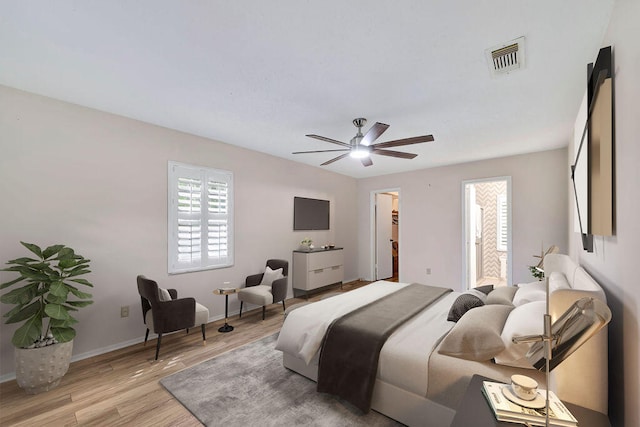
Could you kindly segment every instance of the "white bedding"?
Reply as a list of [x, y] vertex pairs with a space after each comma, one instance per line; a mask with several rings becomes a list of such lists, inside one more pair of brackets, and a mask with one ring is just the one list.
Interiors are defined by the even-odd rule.
[[[431, 353], [442, 337], [450, 330], [454, 323], [446, 320], [448, 311], [459, 293], [450, 291], [422, 312], [396, 330], [388, 339], [381, 351], [378, 366], [378, 378], [389, 383], [422, 396], [426, 396], [427, 388], [428, 361]], [[355, 309], [407, 286], [409, 284], [380, 281], [335, 297], [319, 301], [294, 310], [287, 316], [279, 336], [276, 349], [302, 360], [308, 365], [313, 360], [318, 361], [316, 357], [327, 329], [333, 320]]]
[[381, 380], [421, 396], [427, 396], [429, 358], [433, 350], [444, 336], [453, 326], [454, 322], [447, 321], [447, 315], [450, 308], [459, 293], [451, 292], [442, 297], [415, 317], [396, 330], [388, 339], [380, 352], [377, 377]]
[[[544, 374], [538, 371], [458, 358], [436, 352], [441, 339], [454, 324], [445, 320], [448, 310], [459, 293], [452, 291], [393, 333], [381, 351], [376, 382], [373, 393], [372, 408], [409, 426], [441, 427], [450, 425], [461, 398], [473, 374], [481, 374], [507, 383], [511, 374], [520, 373], [537, 378], [540, 384], [544, 384]], [[342, 295], [302, 307], [289, 314], [282, 329], [277, 349], [284, 351], [283, 365], [313, 380], [317, 380], [318, 351], [327, 327], [336, 318], [356, 308], [407, 285], [387, 282], [378, 282]], [[608, 401], [607, 334], [606, 327], [592, 338], [551, 373], [551, 387], [561, 399], [606, 414]], [[566, 255], [550, 254], [545, 257], [545, 269], [550, 275], [557, 270], [563, 273], [572, 289], [560, 289], [552, 293], [550, 300], [550, 314], [556, 319], [576, 300], [586, 296], [606, 300], [603, 290], [587, 273]], [[586, 372], [583, 366], [590, 366]]]
[[305, 306], [292, 311], [287, 317], [280, 332], [276, 346], [276, 349], [303, 360], [308, 365], [318, 351], [325, 333], [332, 321], [360, 307], [407, 286], [409, 284], [379, 281], [374, 283], [343, 294], [336, 298], [328, 298]]

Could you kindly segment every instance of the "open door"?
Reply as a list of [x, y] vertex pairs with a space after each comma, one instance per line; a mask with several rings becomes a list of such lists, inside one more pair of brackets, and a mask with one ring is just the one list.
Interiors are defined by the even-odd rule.
[[470, 289], [484, 285], [505, 286], [511, 283], [511, 208], [510, 204], [511, 184], [511, 177], [497, 177], [463, 182], [463, 213], [464, 257], [463, 276], [464, 280], [463, 289]]
[[376, 196], [376, 257], [376, 280], [387, 279], [393, 277], [393, 246], [392, 225], [393, 195], [382, 193], [377, 193]]

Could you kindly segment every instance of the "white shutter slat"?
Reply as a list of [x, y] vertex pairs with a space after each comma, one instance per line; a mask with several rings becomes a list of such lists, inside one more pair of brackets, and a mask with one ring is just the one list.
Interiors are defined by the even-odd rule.
[[507, 251], [508, 241], [507, 219], [508, 213], [508, 208], [506, 196], [507, 195], [501, 194], [497, 196], [497, 251]]
[[169, 161], [169, 273], [174, 273], [224, 267], [233, 265], [233, 229], [232, 225], [233, 215], [233, 176], [231, 172], [187, 165]]

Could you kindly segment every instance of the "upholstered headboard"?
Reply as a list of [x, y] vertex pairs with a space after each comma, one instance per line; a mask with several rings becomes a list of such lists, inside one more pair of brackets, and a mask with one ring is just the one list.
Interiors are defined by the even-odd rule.
[[[608, 345], [607, 328], [605, 327], [559, 365], [551, 373], [551, 388], [555, 390], [561, 399], [604, 413], [608, 413]], [[550, 312], [553, 322], [559, 317], [577, 300], [584, 297], [591, 297], [596, 298], [606, 303], [605, 293], [598, 283], [581, 267], [575, 264], [569, 256], [561, 254], [550, 254], [544, 257], [544, 265], [545, 275], [549, 275], [554, 271], [562, 272], [566, 277], [572, 289], [560, 289], [553, 292], [550, 298]]]

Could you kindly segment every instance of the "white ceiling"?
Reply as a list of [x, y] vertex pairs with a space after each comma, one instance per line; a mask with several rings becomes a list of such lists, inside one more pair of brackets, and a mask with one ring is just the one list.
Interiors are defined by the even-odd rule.
[[[346, 142], [356, 134], [352, 118], [367, 117], [366, 131], [376, 120], [392, 126], [377, 142], [433, 133], [435, 142], [396, 149], [419, 154], [412, 160], [373, 156], [374, 165], [366, 168], [349, 157], [322, 168], [358, 178], [567, 146], [586, 84], [586, 64], [594, 61], [610, 17], [614, 0], [364, 1], [163, 0], [43, 1], [0, 0], [0, 84], [164, 126], [316, 166], [333, 157], [334, 153], [291, 155], [293, 151], [341, 148], [303, 136], [311, 132]], [[526, 68], [508, 75], [491, 78], [484, 51], [490, 47], [525, 36]]]

